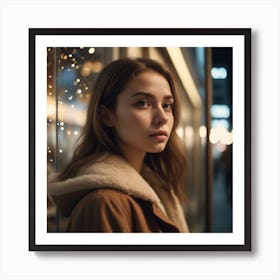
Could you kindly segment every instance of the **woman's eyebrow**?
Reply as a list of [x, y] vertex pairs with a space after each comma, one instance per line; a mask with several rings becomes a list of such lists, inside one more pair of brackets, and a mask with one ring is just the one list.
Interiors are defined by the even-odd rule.
[[140, 91], [138, 92], [133, 93], [130, 97], [144, 96], [149, 98], [153, 98], [153, 95], [150, 93]]
[[[131, 95], [130, 97], [144, 96], [151, 99], [151, 98], [155, 98], [156, 97], [152, 94], [147, 92], [138, 91], [140, 92], [137, 92]], [[163, 99], [174, 99], [173, 95], [172, 94], [168, 94], [164, 96], [163, 95]]]

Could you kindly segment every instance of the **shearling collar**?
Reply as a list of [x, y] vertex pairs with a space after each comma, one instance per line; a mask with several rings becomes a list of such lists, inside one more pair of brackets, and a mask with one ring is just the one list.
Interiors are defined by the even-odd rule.
[[164, 182], [153, 172], [149, 168], [144, 167], [140, 175], [124, 158], [114, 155], [104, 155], [104, 156], [79, 172], [78, 176], [59, 182], [48, 183], [48, 193], [54, 200], [65, 216], [68, 216], [78, 201], [91, 190], [99, 188], [112, 188], [117, 189], [131, 195], [132, 196], [153, 203], [162, 209], [169, 217], [183, 232], [187, 232], [188, 228], [185, 222], [184, 215], [176, 195], [166, 187]]

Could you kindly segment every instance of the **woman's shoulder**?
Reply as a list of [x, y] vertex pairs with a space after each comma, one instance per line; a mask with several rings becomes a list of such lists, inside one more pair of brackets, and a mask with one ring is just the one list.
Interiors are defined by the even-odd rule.
[[135, 198], [134, 198], [129, 194], [117, 189], [109, 188], [98, 188], [91, 191], [80, 200], [76, 207], [76, 210], [81, 210], [87, 208], [94, 208], [96, 212], [104, 208], [112, 210], [110, 211], [121, 209], [127, 216], [132, 208], [138, 207], [138, 203]]
[[132, 228], [133, 215], [134, 211], [138, 212], [140, 206], [130, 195], [116, 189], [108, 188], [101, 188], [92, 190], [82, 198], [74, 208], [71, 215], [70, 231], [86, 231], [109, 232], [130, 232]]
[[100, 199], [104, 200], [108, 199], [123, 200], [133, 200], [133, 199], [130, 194], [124, 192], [124, 191], [117, 189], [109, 187], [106, 187], [102, 188], [97, 188], [90, 191], [88, 193], [85, 197], [85, 199], [91, 200]]
[[89, 201], [98, 201], [96, 200], [105, 201], [114, 201], [124, 203], [122, 202], [129, 201], [134, 201], [133, 197], [127, 193], [123, 192], [125, 191], [107, 187], [109, 188], [98, 188], [90, 191], [84, 198], [84, 200]]

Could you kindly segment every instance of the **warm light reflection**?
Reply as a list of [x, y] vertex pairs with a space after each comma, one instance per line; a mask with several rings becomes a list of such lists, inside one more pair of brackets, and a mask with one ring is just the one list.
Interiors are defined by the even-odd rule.
[[225, 127], [221, 126], [213, 128], [210, 130], [209, 141], [213, 144], [221, 143], [225, 145], [231, 145], [233, 142], [233, 132], [229, 132]]
[[201, 138], [205, 138], [207, 135], [207, 130], [205, 126], [200, 126], [199, 130], [199, 134]]
[[201, 105], [201, 98], [193, 79], [188, 66], [180, 48], [176, 47], [166, 47], [167, 51], [175, 67], [185, 89], [188, 94], [189, 98], [190, 98], [193, 105], [194, 106], [199, 108]]
[[194, 129], [190, 126], [186, 126], [185, 129], [185, 136], [188, 138], [192, 138], [194, 133], [193, 130]]
[[193, 144], [194, 135], [194, 131], [192, 126], [186, 125], [188, 126], [181, 126], [176, 129], [176, 132], [179, 137], [184, 141], [186, 147], [191, 148], [191, 147]]
[[103, 67], [103, 63], [102, 63], [99, 61], [86, 61], [83, 65], [82, 67], [81, 74], [83, 77], [87, 77], [88, 76], [92, 73], [97, 73], [101, 71]]
[[225, 144], [218, 142], [220, 143], [217, 143], [216, 147], [219, 152], [222, 153], [225, 151], [227, 146]]
[[[74, 105], [61, 104], [60, 106], [59, 104], [59, 116], [62, 121], [63, 119], [63, 125], [66, 123], [81, 126], [83, 126], [85, 122], [86, 118], [86, 112], [82, 110], [80, 110], [76, 108], [74, 111], [69, 108], [74, 108]], [[48, 106], [48, 118], [52, 118], [55, 116], [56, 108], [55, 104], [49, 103]]]
[[95, 52], [95, 47], [94, 49], [93, 47], [89, 49], [88, 52], [90, 54], [96, 53]]
[[176, 130], [177, 135], [182, 139], [183, 139], [184, 135], [184, 131], [182, 127], [178, 127]]

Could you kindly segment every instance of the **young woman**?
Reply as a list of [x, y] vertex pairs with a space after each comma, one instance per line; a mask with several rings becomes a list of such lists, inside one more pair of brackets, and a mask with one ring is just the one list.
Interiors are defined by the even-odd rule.
[[153, 60], [140, 58], [136, 59], [125, 58], [113, 62], [103, 69], [96, 81], [88, 108], [86, 123], [78, 146], [71, 161], [55, 182], [48, 184], [48, 192], [51, 196], [64, 216], [70, 217], [67, 231], [74, 232], [189, 232], [180, 202], [182, 197], [183, 178], [185, 173], [186, 163], [185, 155], [175, 130], [179, 120], [178, 99], [171, 76], [159, 63]]

